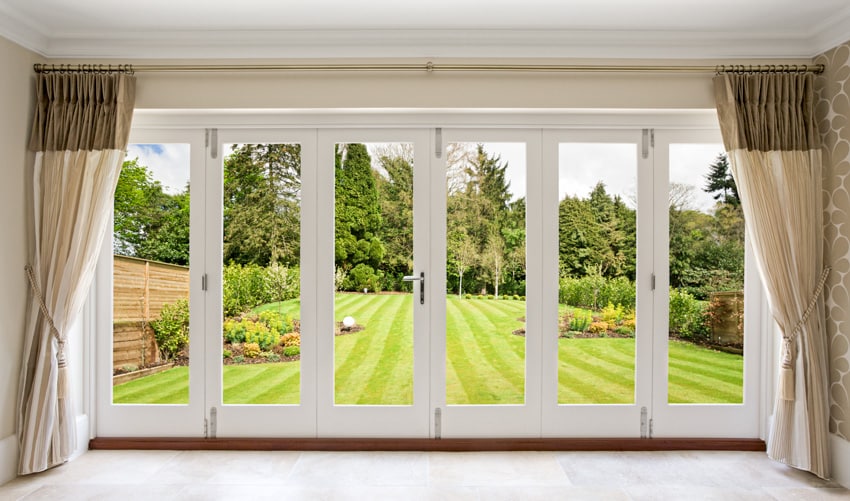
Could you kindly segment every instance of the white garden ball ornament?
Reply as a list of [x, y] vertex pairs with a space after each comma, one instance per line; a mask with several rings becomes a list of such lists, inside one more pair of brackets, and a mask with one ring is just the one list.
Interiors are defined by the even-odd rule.
[[355, 324], [355, 319], [351, 316], [345, 316], [343, 320], [343, 324], [346, 328], [350, 328], [354, 326]]

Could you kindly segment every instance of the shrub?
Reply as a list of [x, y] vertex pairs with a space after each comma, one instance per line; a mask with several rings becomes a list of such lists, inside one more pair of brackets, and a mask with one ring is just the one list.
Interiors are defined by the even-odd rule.
[[463, 295], [464, 299], [470, 299], [472, 298], [472, 294], [467, 293]]
[[599, 334], [606, 333], [609, 327], [608, 323], [604, 321], [600, 321], [596, 322], [592, 322], [587, 330], [592, 333]]
[[227, 359], [232, 357], [232, 351], [228, 349], [224, 349], [222, 353], [224, 359]]
[[282, 336], [281, 339], [280, 344], [286, 347], [296, 346], [300, 346], [300, 333], [291, 332], [293, 333], [288, 333]]
[[359, 263], [349, 271], [347, 276], [343, 283], [343, 289], [351, 291], [361, 291], [366, 288], [371, 292], [379, 292], [381, 279], [380, 272], [376, 272], [372, 267], [364, 263]]
[[490, 300], [494, 299], [494, 295], [490, 294], [489, 293], [486, 297], [486, 299]]
[[243, 352], [245, 357], [251, 358], [255, 358], [259, 355], [261, 351], [260, 346], [256, 343], [246, 342], [243, 346]]
[[264, 351], [268, 350], [273, 346], [279, 342], [280, 336], [269, 329], [264, 323], [260, 322], [246, 321], [248, 322], [245, 336], [245, 344], [256, 344]]
[[278, 354], [274, 353], [270, 353], [265, 357], [268, 362], [278, 362], [282, 359], [281, 358]]
[[232, 344], [245, 342], [245, 337], [247, 322], [242, 320], [229, 319], [224, 322], [223, 327], [223, 336], [226, 341]]
[[244, 362], [244, 356], [240, 355], [236, 355], [238, 356], [233, 357], [233, 362], [237, 364], [239, 364]]
[[609, 302], [606, 307], [601, 310], [601, 314], [602, 320], [610, 324], [618, 324], [622, 322], [625, 315], [625, 312], [623, 306], [619, 304], [616, 306]]
[[624, 320], [620, 327], [621, 327], [625, 329], [629, 329], [633, 334], [635, 332], [636, 328], [636, 321], [634, 317], [632, 315], [632, 318], [628, 318]]
[[230, 264], [223, 268], [223, 308], [225, 316], [234, 316], [246, 312], [254, 307], [274, 301], [283, 301], [300, 297], [300, 271], [298, 267], [288, 268], [280, 265], [274, 264], [266, 268], [253, 264], [248, 265]]
[[300, 354], [300, 346], [290, 346], [285, 348], [284, 347], [283, 354], [288, 357], [292, 357]]
[[187, 299], [179, 299], [175, 303], [165, 304], [162, 308], [159, 319], [151, 321], [150, 324], [155, 334], [155, 338], [160, 352], [165, 360], [172, 360], [189, 342], [189, 304]]
[[635, 284], [625, 277], [607, 279], [597, 274], [593, 274], [581, 278], [563, 277], [559, 280], [559, 303], [572, 306], [596, 309], [601, 305], [611, 304], [615, 306], [621, 306], [626, 310], [635, 309]]
[[121, 370], [124, 372], [134, 372], [138, 370], [138, 366], [132, 364], [122, 365]]
[[678, 334], [682, 338], [696, 341], [709, 339], [710, 335], [710, 330], [706, 320], [706, 308], [705, 303], [696, 299], [686, 291], [671, 288], [669, 298], [669, 332]]
[[630, 337], [634, 337], [635, 333], [634, 328], [633, 328], [623, 325], [619, 326], [617, 326], [614, 330], [617, 334], [624, 335]]
[[275, 263], [265, 268], [263, 274], [264, 284], [265, 302], [275, 302], [291, 300], [300, 297], [300, 268], [296, 267], [289, 268]]
[[592, 314], [588, 311], [579, 309], [575, 309], [572, 314], [569, 325], [569, 331], [586, 332], [592, 321]]

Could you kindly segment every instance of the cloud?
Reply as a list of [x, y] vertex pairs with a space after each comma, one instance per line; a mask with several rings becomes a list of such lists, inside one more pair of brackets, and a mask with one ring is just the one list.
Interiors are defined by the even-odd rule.
[[147, 167], [153, 178], [161, 183], [165, 192], [174, 194], [182, 192], [189, 181], [190, 173], [190, 144], [132, 144], [128, 145], [127, 160], [138, 159], [139, 164]]

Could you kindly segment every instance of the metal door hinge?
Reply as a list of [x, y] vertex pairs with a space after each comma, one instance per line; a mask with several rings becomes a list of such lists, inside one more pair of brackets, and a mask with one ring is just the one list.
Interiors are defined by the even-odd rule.
[[436, 408], [434, 412], [434, 435], [435, 439], [441, 439], [441, 408]]
[[435, 154], [436, 158], [442, 158], [442, 128], [436, 128], [435, 135]]
[[202, 276], [202, 282], [201, 287], [203, 291], [207, 291], [208, 289], [208, 276], [205, 272]]
[[647, 438], [648, 433], [647, 432], [647, 408], [645, 407], [641, 407], [640, 422], [640, 438]]
[[653, 429], [654, 419], [650, 419], [649, 422], [649, 435], [648, 433], [649, 438], [652, 438], [653, 436]]
[[217, 416], [217, 407], [211, 407], [209, 415], [209, 424], [206, 435], [207, 438], [216, 438]]
[[209, 148], [211, 158], [215, 160], [218, 156], [218, 150], [217, 129], [205, 129], [205, 147]]
[[642, 140], [641, 155], [643, 159], [647, 159], [649, 156], [650, 149], [654, 149], [655, 145], [654, 129], [642, 129]]
[[651, 274], [650, 282], [651, 290], [653, 290], [653, 292], [656, 288], [656, 276], [653, 272], [653, 274]]

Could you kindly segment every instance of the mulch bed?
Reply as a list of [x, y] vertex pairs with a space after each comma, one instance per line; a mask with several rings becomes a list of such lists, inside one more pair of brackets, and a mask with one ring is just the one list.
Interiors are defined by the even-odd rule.
[[342, 322], [336, 322], [335, 336], [339, 336], [351, 334], [362, 331], [365, 327], [359, 324], [356, 324], [351, 327], [345, 327]]

